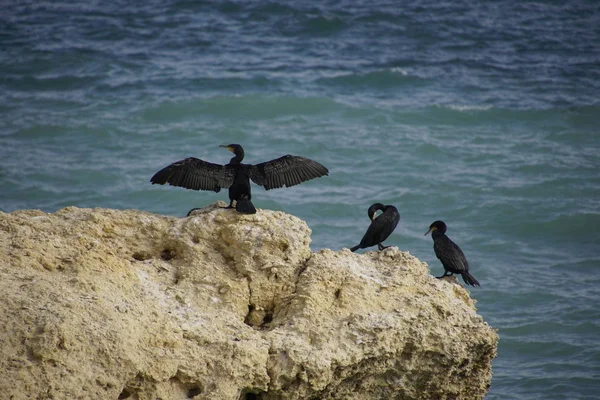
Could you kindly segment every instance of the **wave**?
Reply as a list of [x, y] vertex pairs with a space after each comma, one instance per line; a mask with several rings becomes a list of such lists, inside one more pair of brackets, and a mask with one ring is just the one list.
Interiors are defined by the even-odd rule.
[[225, 2], [219, 4], [218, 8], [220, 12], [227, 14], [235, 14], [236, 18], [244, 19], [250, 22], [263, 22], [267, 21], [276, 22], [277, 30], [285, 36], [295, 36], [297, 35], [322, 37], [336, 34], [349, 26], [347, 19], [338, 15], [340, 13], [330, 12], [321, 7], [299, 3], [292, 5], [272, 2], [251, 4]]
[[302, 28], [301, 33], [320, 36], [334, 34], [344, 29], [347, 25], [344, 20], [336, 16], [326, 15], [307, 16], [302, 22]]
[[88, 88], [92, 84], [101, 81], [102, 77], [98, 75], [61, 75], [41, 77], [26, 75], [20, 77], [9, 79], [5, 79], [6, 86], [12, 89], [20, 91], [40, 92], [49, 91], [61, 91], [61, 92]]
[[422, 78], [410, 74], [408, 70], [398, 67], [394, 67], [389, 69], [370, 71], [372, 72], [343, 74], [337, 76], [317, 79], [317, 83], [324, 85], [339, 87], [349, 87], [353, 89], [360, 88], [372, 88], [381, 90], [392, 89], [397, 89], [398, 87], [422, 84], [425, 80]]
[[[582, 344], [568, 340], [569, 335], [573, 333], [594, 333], [600, 328], [599, 324], [592, 321], [574, 322], [562, 319], [561, 322], [541, 321], [534, 321], [522, 322], [514, 325], [501, 328], [501, 332], [503, 333], [506, 340], [510, 339], [515, 341], [515, 343], [537, 343], [542, 344], [550, 340], [556, 340], [559, 338], [547, 336], [547, 332], [556, 332], [567, 336], [560, 339], [560, 343], [566, 347], [578, 347]], [[548, 351], [559, 351], [559, 349], [544, 349]]]
[[532, 235], [542, 232], [547, 236], [554, 236], [571, 238], [581, 236], [586, 237], [589, 233], [588, 227], [593, 226], [600, 225], [600, 214], [596, 213], [580, 213], [572, 215], [559, 215], [546, 221], [542, 221], [534, 223], [524, 224], [521, 227], [521, 234]]
[[401, 119], [403, 123], [425, 124], [429, 125], [433, 123], [460, 126], [465, 126], [499, 124], [512, 124], [539, 125], [542, 120], [545, 126], [560, 126], [571, 123], [571, 119], [585, 119], [585, 123], [591, 126], [590, 120], [600, 113], [600, 106], [590, 106], [559, 108], [515, 109], [498, 107], [490, 104], [480, 103], [482, 104], [467, 103], [461, 104], [452, 103], [448, 104], [435, 104], [417, 108], [408, 108], [396, 110], [396, 119]]
[[165, 102], [142, 111], [142, 116], [146, 119], [153, 121], [178, 121], [188, 118], [196, 118], [200, 115], [218, 118], [269, 119], [296, 116], [308, 116], [342, 112], [347, 107], [329, 98], [323, 97], [309, 97], [275, 96], [252, 94], [221, 96], [177, 101]]
[[488, 105], [466, 105], [454, 104], [450, 104], [446, 106], [446, 107], [452, 110], [461, 111], [459, 112], [472, 111], [483, 111], [488, 110], [492, 108], [492, 106]]

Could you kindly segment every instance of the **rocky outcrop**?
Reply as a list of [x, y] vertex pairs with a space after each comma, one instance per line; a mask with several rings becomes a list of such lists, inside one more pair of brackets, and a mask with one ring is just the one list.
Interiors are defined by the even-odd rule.
[[491, 359], [496, 355], [497, 333], [478, 316], [468, 292], [457, 283], [433, 279], [424, 263], [396, 248], [362, 254], [327, 250], [310, 252], [310, 230], [304, 222], [286, 213], [261, 210], [255, 215], [244, 215], [212, 205], [187, 218], [166, 217], [133, 210], [64, 208], [51, 215], [34, 209], [0, 214], [0, 392], [7, 399], [384, 399], [476, 399], [485, 397], [491, 378]]

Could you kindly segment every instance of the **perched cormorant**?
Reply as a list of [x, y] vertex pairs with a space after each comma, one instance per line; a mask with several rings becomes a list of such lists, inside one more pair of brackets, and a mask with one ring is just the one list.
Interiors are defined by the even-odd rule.
[[447, 227], [444, 222], [439, 220], [432, 223], [425, 235], [431, 233], [434, 243], [434, 250], [437, 257], [441, 262], [445, 270], [444, 274], [437, 279], [454, 274], [461, 274], [464, 281], [467, 285], [476, 286], [480, 286], [479, 282], [469, 273], [469, 266], [466, 257], [460, 248], [449, 238], [445, 234]]
[[197, 190], [210, 190], [218, 192], [223, 188], [229, 188], [230, 205], [226, 208], [233, 208], [233, 202], [236, 201], [236, 210], [242, 213], [253, 214], [257, 212], [251, 201], [251, 192], [250, 179], [255, 183], [262, 186], [267, 190], [284, 187], [290, 187], [311, 179], [328, 175], [328, 169], [319, 163], [303, 157], [288, 155], [269, 161], [254, 165], [241, 163], [244, 157], [244, 149], [238, 144], [220, 145], [235, 154], [228, 164], [222, 165], [208, 162], [192, 157], [175, 162], [157, 172], [151, 179], [151, 184], [167, 184]]
[[[371, 223], [359, 244], [351, 248], [351, 252], [373, 246], [377, 244], [379, 251], [391, 246], [383, 246], [381, 243], [386, 240], [395, 229], [401, 218], [399, 213], [394, 205], [384, 205], [381, 203], [375, 203], [368, 208], [368, 215]], [[383, 211], [383, 213], [374, 218], [375, 213], [379, 210]]]

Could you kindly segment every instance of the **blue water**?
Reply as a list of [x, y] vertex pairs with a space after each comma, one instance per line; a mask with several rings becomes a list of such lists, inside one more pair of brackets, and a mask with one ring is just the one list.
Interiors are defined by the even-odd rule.
[[287, 189], [268, 191], [254, 186], [253, 199], [257, 207], [285, 211], [306, 220], [313, 231], [312, 249], [349, 247], [358, 243], [368, 224], [366, 209], [375, 201], [397, 205], [403, 220], [388, 242], [428, 262], [435, 276], [443, 271], [433, 253], [431, 239], [422, 235], [433, 220], [442, 219], [449, 225], [448, 235], [463, 248], [482, 287], [471, 290], [480, 313], [499, 331], [500, 342], [489, 399], [599, 399], [600, 370], [600, 4], [596, 1], [477, 1], [380, 3], [364, 1], [288, 2], [177, 1], [163, 0], [146, 2], [3, 2], [0, 26], [0, 210], [36, 208], [51, 212], [65, 206], [131, 208], [181, 217], [191, 208], [227, 199], [227, 194], [149, 185], [149, 178], [166, 164], [190, 156], [225, 164], [232, 155], [217, 145], [238, 142], [246, 148], [246, 162], [259, 163], [288, 153], [314, 158], [330, 168], [330, 176]]

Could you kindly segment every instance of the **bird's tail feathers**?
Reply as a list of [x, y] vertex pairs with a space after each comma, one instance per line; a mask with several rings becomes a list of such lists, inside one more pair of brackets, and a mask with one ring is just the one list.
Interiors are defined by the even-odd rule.
[[464, 281], [467, 285], [476, 286], [480, 286], [479, 282], [468, 272], [465, 272], [461, 274]]
[[191, 209], [187, 214], [186, 217], [188, 217], [192, 216], [194, 211], [203, 209], [201, 208], [195, 208]]
[[354, 252], [362, 247], [359, 246], [361, 245], [356, 245], [358, 246], [355, 246], [350, 249], [352, 251], [350, 252]]
[[254, 214], [257, 212], [256, 209], [253, 204], [247, 196], [242, 196], [242, 198], [236, 202], [236, 211], [241, 213], [250, 214]]

